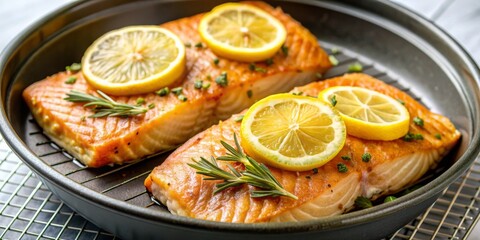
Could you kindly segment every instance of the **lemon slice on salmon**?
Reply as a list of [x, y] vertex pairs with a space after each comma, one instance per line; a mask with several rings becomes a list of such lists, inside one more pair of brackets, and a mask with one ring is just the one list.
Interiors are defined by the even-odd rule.
[[289, 94], [276, 94], [263, 99], [254, 104], [245, 114], [241, 126], [241, 143], [247, 153], [258, 161], [283, 169], [297, 171], [306, 171], [323, 165], [333, 158], [343, 147], [346, 137], [346, 129], [343, 121], [337, 111], [327, 104], [314, 98]]
[[386, 141], [400, 138], [408, 133], [410, 117], [408, 110], [398, 101], [389, 96], [376, 91], [358, 87], [346, 86], [338, 86], [325, 89], [319, 93], [318, 98], [333, 105], [340, 113], [346, 124], [348, 134], [357, 137], [370, 140], [382, 140]]
[[96, 88], [106, 93], [114, 95], [128, 95], [152, 92], [170, 84], [182, 76], [185, 69], [185, 48], [183, 42], [173, 33], [163, 28], [156, 26], [130, 26], [120, 29], [111, 31], [98, 38], [87, 50], [82, 59], [82, 70], [83, 74], [90, 84]]
[[264, 60], [273, 56], [281, 47], [284, 43], [287, 35], [286, 30], [282, 23], [270, 14], [256, 7], [247, 4], [233, 3], [226, 3], [216, 7], [211, 11], [203, 16], [199, 24], [199, 32], [202, 38], [215, 54], [229, 59], [246, 62], [252, 62]]

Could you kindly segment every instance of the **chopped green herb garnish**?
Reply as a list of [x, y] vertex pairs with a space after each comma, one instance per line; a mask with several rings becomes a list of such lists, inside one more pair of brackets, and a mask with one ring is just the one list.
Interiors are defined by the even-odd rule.
[[241, 122], [243, 120], [244, 116], [245, 115], [240, 115], [235, 118], [235, 122]]
[[65, 69], [68, 71], [75, 72], [76, 72], [80, 71], [82, 66], [81, 65], [80, 63], [73, 63], [72, 65], [68, 66], [67, 65]]
[[202, 89], [208, 89], [211, 85], [211, 83], [209, 82], [204, 82], [202, 85]]
[[218, 76], [215, 80], [216, 83], [221, 86], [224, 87], [228, 85], [228, 81], [227, 74], [228, 73], [224, 72]]
[[404, 101], [400, 99], [396, 99], [400, 104], [405, 105], [405, 102]]
[[136, 99], [136, 104], [139, 105], [144, 104], [145, 103], [145, 99], [141, 97], [140, 97]]
[[196, 48], [203, 48], [203, 46], [202, 42], [199, 42], [194, 45]]
[[348, 171], [348, 169], [346, 165], [342, 163], [338, 163], [337, 166], [338, 171], [342, 173], [344, 173]]
[[253, 91], [252, 90], [248, 90], [246, 93], [248, 98], [251, 98], [253, 95]]
[[345, 156], [341, 156], [342, 161], [343, 160], [350, 161], [351, 159], [351, 157], [347, 155], [343, 155]]
[[181, 94], [179, 94], [178, 97], [179, 100], [183, 102], [187, 101], [187, 97], [185, 95]]
[[201, 89], [203, 85], [203, 81], [201, 80], [195, 80], [194, 83], [194, 88], [197, 89]]
[[404, 141], [409, 142], [413, 141], [414, 140], [422, 140], [424, 139], [422, 134], [418, 134], [410, 133], [410, 132], [406, 134], [403, 138]]
[[173, 93], [178, 96], [179, 95], [183, 92], [183, 87], [178, 87], [174, 88], [170, 91]]
[[212, 80], [212, 79], [211, 75], [208, 75], [206, 76], [207, 80]]
[[362, 196], [358, 196], [360, 197], [357, 197], [355, 201], [355, 205], [360, 208], [364, 209], [372, 207], [373, 205], [370, 199], [367, 198]]
[[330, 99], [331, 104], [332, 106], [336, 106], [337, 102], [336, 97], [336, 95], [333, 95]]
[[368, 162], [370, 161], [372, 157], [371, 154], [367, 152], [368, 153], [364, 153], [361, 158], [363, 162]]
[[166, 88], [163, 88], [155, 92], [157, 95], [162, 96], [167, 96], [165, 95], [169, 94], [170, 91], [168, 87], [164, 87]]
[[358, 62], [356, 62], [350, 65], [349, 64], [348, 71], [349, 72], [362, 72], [363, 68], [363, 66]]
[[304, 93], [302, 92], [293, 92], [292, 95], [295, 95], [300, 96]]
[[318, 168], [314, 168], [313, 170], [312, 168], [313, 174], [318, 174]]
[[191, 47], [191, 43], [185, 43], [185, 45], [184, 43], [185, 47], [190, 48]]
[[331, 49], [332, 54], [336, 55], [336, 54], [340, 53], [340, 50], [336, 47], [335, 47]]
[[395, 200], [398, 199], [394, 196], [388, 196], [384, 199], [384, 203], [390, 202]]
[[255, 67], [255, 71], [258, 72], [265, 73], [268, 71], [264, 68], [260, 67]]
[[217, 58], [216, 57], [213, 61], [214, 64], [218, 66], [220, 60]]
[[149, 109], [153, 109], [155, 106], [155, 104], [153, 103], [149, 104], [148, 107]]
[[324, 76], [322, 74], [317, 72], [315, 75], [317, 79], [320, 79]]
[[417, 116], [413, 118], [413, 121], [415, 125], [422, 127], [424, 126], [424, 122], [423, 119]]
[[437, 133], [433, 136], [437, 139], [440, 140], [442, 138], [440, 134], [438, 133]]
[[281, 49], [282, 53], [286, 56], [288, 56], [288, 54], [289, 50], [287, 46], [283, 45], [282, 45]]
[[269, 66], [273, 64], [274, 63], [272, 58], [268, 58], [266, 61], [266, 65]]
[[70, 76], [65, 82], [65, 84], [74, 84], [76, 82], [77, 78], [73, 76]]
[[329, 59], [330, 63], [334, 66], [337, 66], [339, 63], [338, 59], [333, 55], [329, 55]]
[[256, 67], [254, 63], [250, 63], [249, 65], [249, 69], [250, 71], [254, 71]]

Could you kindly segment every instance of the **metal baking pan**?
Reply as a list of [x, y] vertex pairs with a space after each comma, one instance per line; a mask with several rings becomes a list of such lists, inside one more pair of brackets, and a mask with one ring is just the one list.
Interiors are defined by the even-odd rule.
[[21, 96], [23, 89], [34, 82], [62, 70], [73, 62], [79, 62], [86, 48], [98, 37], [107, 31], [129, 25], [144, 24], [157, 24], [209, 10], [222, 1], [206, 1], [180, 0], [158, 1], [99, 0], [75, 2], [49, 15], [26, 30], [10, 44], [0, 57], [0, 88], [1, 112], [0, 121], [1, 131], [9, 144], [22, 160], [36, 173], [47, 186], [70, 207], [95, 224], [125, 239], [215, 239], [219, 238], [240, 239], [289, 239], [293, 238], [312, 239], [377, 239], [387, 236], [416, 217], [432, 204], [444, 189], [467, 169], [477, 156], [480, 149], [479, 140], [480, 109], [479, 70], [467, 53], [451, 38], [428, 21], [400, 7], [388, 2], [358, 1], [268, 1], [272, 5], [281, 7], [314, 33], [327, 51], [334, 46], [342, 51], [337, 57], [341, 62], [324, 77], [339, 75], [345, 72], [349, 63], [359, 61], [365, 66], [363, 71], [405, 91], [434, 111], [448, 116], [462, 133], [461, 141], [451, 154], [444, 158], [437, 170], [430, 173], [420, 188], [392, 202], [338, 216], [303, 222], [244, 224], [220, 223], [175, 216], [151, 200], [142, 183], [151, 169], [162, 162], [167, 154], [158, 155], [143, 161], [122, 166], [87, 169], [47, 138], [32, 119], [28, 109]]

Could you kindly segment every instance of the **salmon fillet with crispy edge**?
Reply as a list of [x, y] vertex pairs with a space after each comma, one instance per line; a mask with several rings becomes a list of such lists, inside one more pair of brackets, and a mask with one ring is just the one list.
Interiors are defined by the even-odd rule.
[[[233, 120], [235, 116], [198, 134], [174, 152], [159, 166], [155, 168], [145, 181], [145, 187], [174, 214], [213, 221], [249, 223], [253, 222], [300, 221], [340, 214], [351, 209], [357, 196], [373, 198], [397, 191], [419, 179], [426, 171], [433, 167], [455, 144], [460, 137], [460, 133], [446, 117], [433, 113], [402, 91], [364, 74], [351, 74], [297, 88], [291, 92], [301, 92], [310, 96], [317, 96], [320, 91], [331, 86], [358, 86], [374, 90], [404, 101], [412, 119], [417, 116], [424, 120], [424, 128], [411, 123], [409, 132], [423, 134], [424, 139], [407, 142], [401, 139], [390, 141], [380, 141], [366, 140], [347, 135], [345, 146], [335, 158], [315, 171], [295, 172], [268, 167], [286, 190], [297, 196], [298, 200], [282, 197], [251, 198], [249, 192], [254, 188], [245, 186], [227, 189], [214, 195], [215, 185], [219, 181], [207, 181], [187, 164], [202, 157], [219, 156], [227, 153], [218, 141], [223, 140], [233, 145], [233, 133], [239, 134], [241, 124]], [[344, 163], [348, 168], [347, 173], [340, 173], [337, 168], [337, 163]], [[372, 155], [370, 162], [363, 162], [361, 158], [366, 151]], [[351, 161], [342, 160], [341, 156], [350, 155]], [[222, 168], [227, 169], [224, 161], [217, 162]], [[439, 140], [437, 134], [441, 136]]]
[[[170, 88], [181, 86], [188, 101], [182, 102], [173, 94], [161, 97], [153, 93], [125, 97], [112, 97], [115, 101], [132, 104], [136, 104], [136, 99], [140, 97], [145, 99], [145, 106], [154, 103], [155, 107], [143, 115], [126, 118], [113, 117], [99, 118], [84, 118], [94, 113], [89, 109], [83, 108], [81, 103], [71, 103], [63, 99], [70, 90], [76, 90], [96, 95], [95, 89], [86, 82], [80, 73], [73, 75], [78, 78], [75, 84], [65, 84], [66, 80], [72, 76], [69, 72], [62, 72], [35, 83], [24, 90], [23, 95], [36, 120], [49, 137], [79, 160], [91, 167], [97, 167], [113, 163], [120, 164], [175, 147], [184, 142], [197, 133], [217, 122], [248, 107], [257, 100], [272, 94], [291, 90], [293, 87], [303, 85], [316, 79], [315, 74], [325, 72], [331, 65], [326, 54], [320, 47], [316, 38], [306, 29], [279, 8], [274, 8], [262, 2], [249, 2], [266, 11], [281, 21], [287, 29], [287, 36], [285, 44], [288, 48], [287, 56], [280, 50], [272, 59], [274, 64], [256, 63], [257, 66], [263, 68], [266, 72], [249, 70], [249, 64], [221, 58], [216, 56], [204, 43], [202, 48], [195, 47], [196, 43], [201, 42], [197, 27], [203, 14], [172, 21], [161, 25], [178, 35], [182, 41], [191, 45], [186, 50], [186, 75]], [[228, 86], [223, 87], [215, 84], [215, 78], [223, 72], [227, 72]], [[194, 82], [199, 79], [212, 84], [207, 90], [194, 89]], [[216, 58], [220, 59], [218, 66], [213, 62]]]

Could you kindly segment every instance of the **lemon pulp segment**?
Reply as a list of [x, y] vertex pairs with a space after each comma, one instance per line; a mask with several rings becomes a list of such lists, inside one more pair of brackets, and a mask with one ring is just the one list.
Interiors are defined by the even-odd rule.
[[87, 80], [95, 87], [109, 94], [118, 95], [127, 95], [145, 93], [154, 91], [170, 84], [179, 78], [183, 74], [185, 67], [185, 51], [183, 42], [174, 34], [168, 30], [155, 26], [131, 26], [109, 32], [99, 38], [87, 49], [82, 60], [82, 71]]
[[385, 141], [397, 139], [408, 133], [410, 116], [407, 109], [398, 101], [382, 93], [364, 88], [347, 86], [339, 86], [326, 89], [319, 93], [319, 99], [331, 104], [339, 111], [343, 118], [347, 127], [347, 133], [360, 138], [372, 140], [383, 140]]
[[345, 126], [339, 114], [330, 106], [318, 100], [313, 98], [288, 94], [277, 94], [263, 99], [252, 106], [244, 116], [241, 127], [241, 140], [246, 152], [257, 160], [283, 169], [300, 171], [309, 170], [323, 165], [334, 157], [344, 145], [346, 135]]
[[283, 24], [271, 15], [264, 11], [251, 5], [235, 3], [226, 3], [216, 7], [210, 12], [204, 15], [199, 25], [199, 31], [202, 38], [213, 51], [220, 56], [239, 61], [252, 62], [264, 60], [271, 57], [280, 49], [286, 38], [287, 33]]

